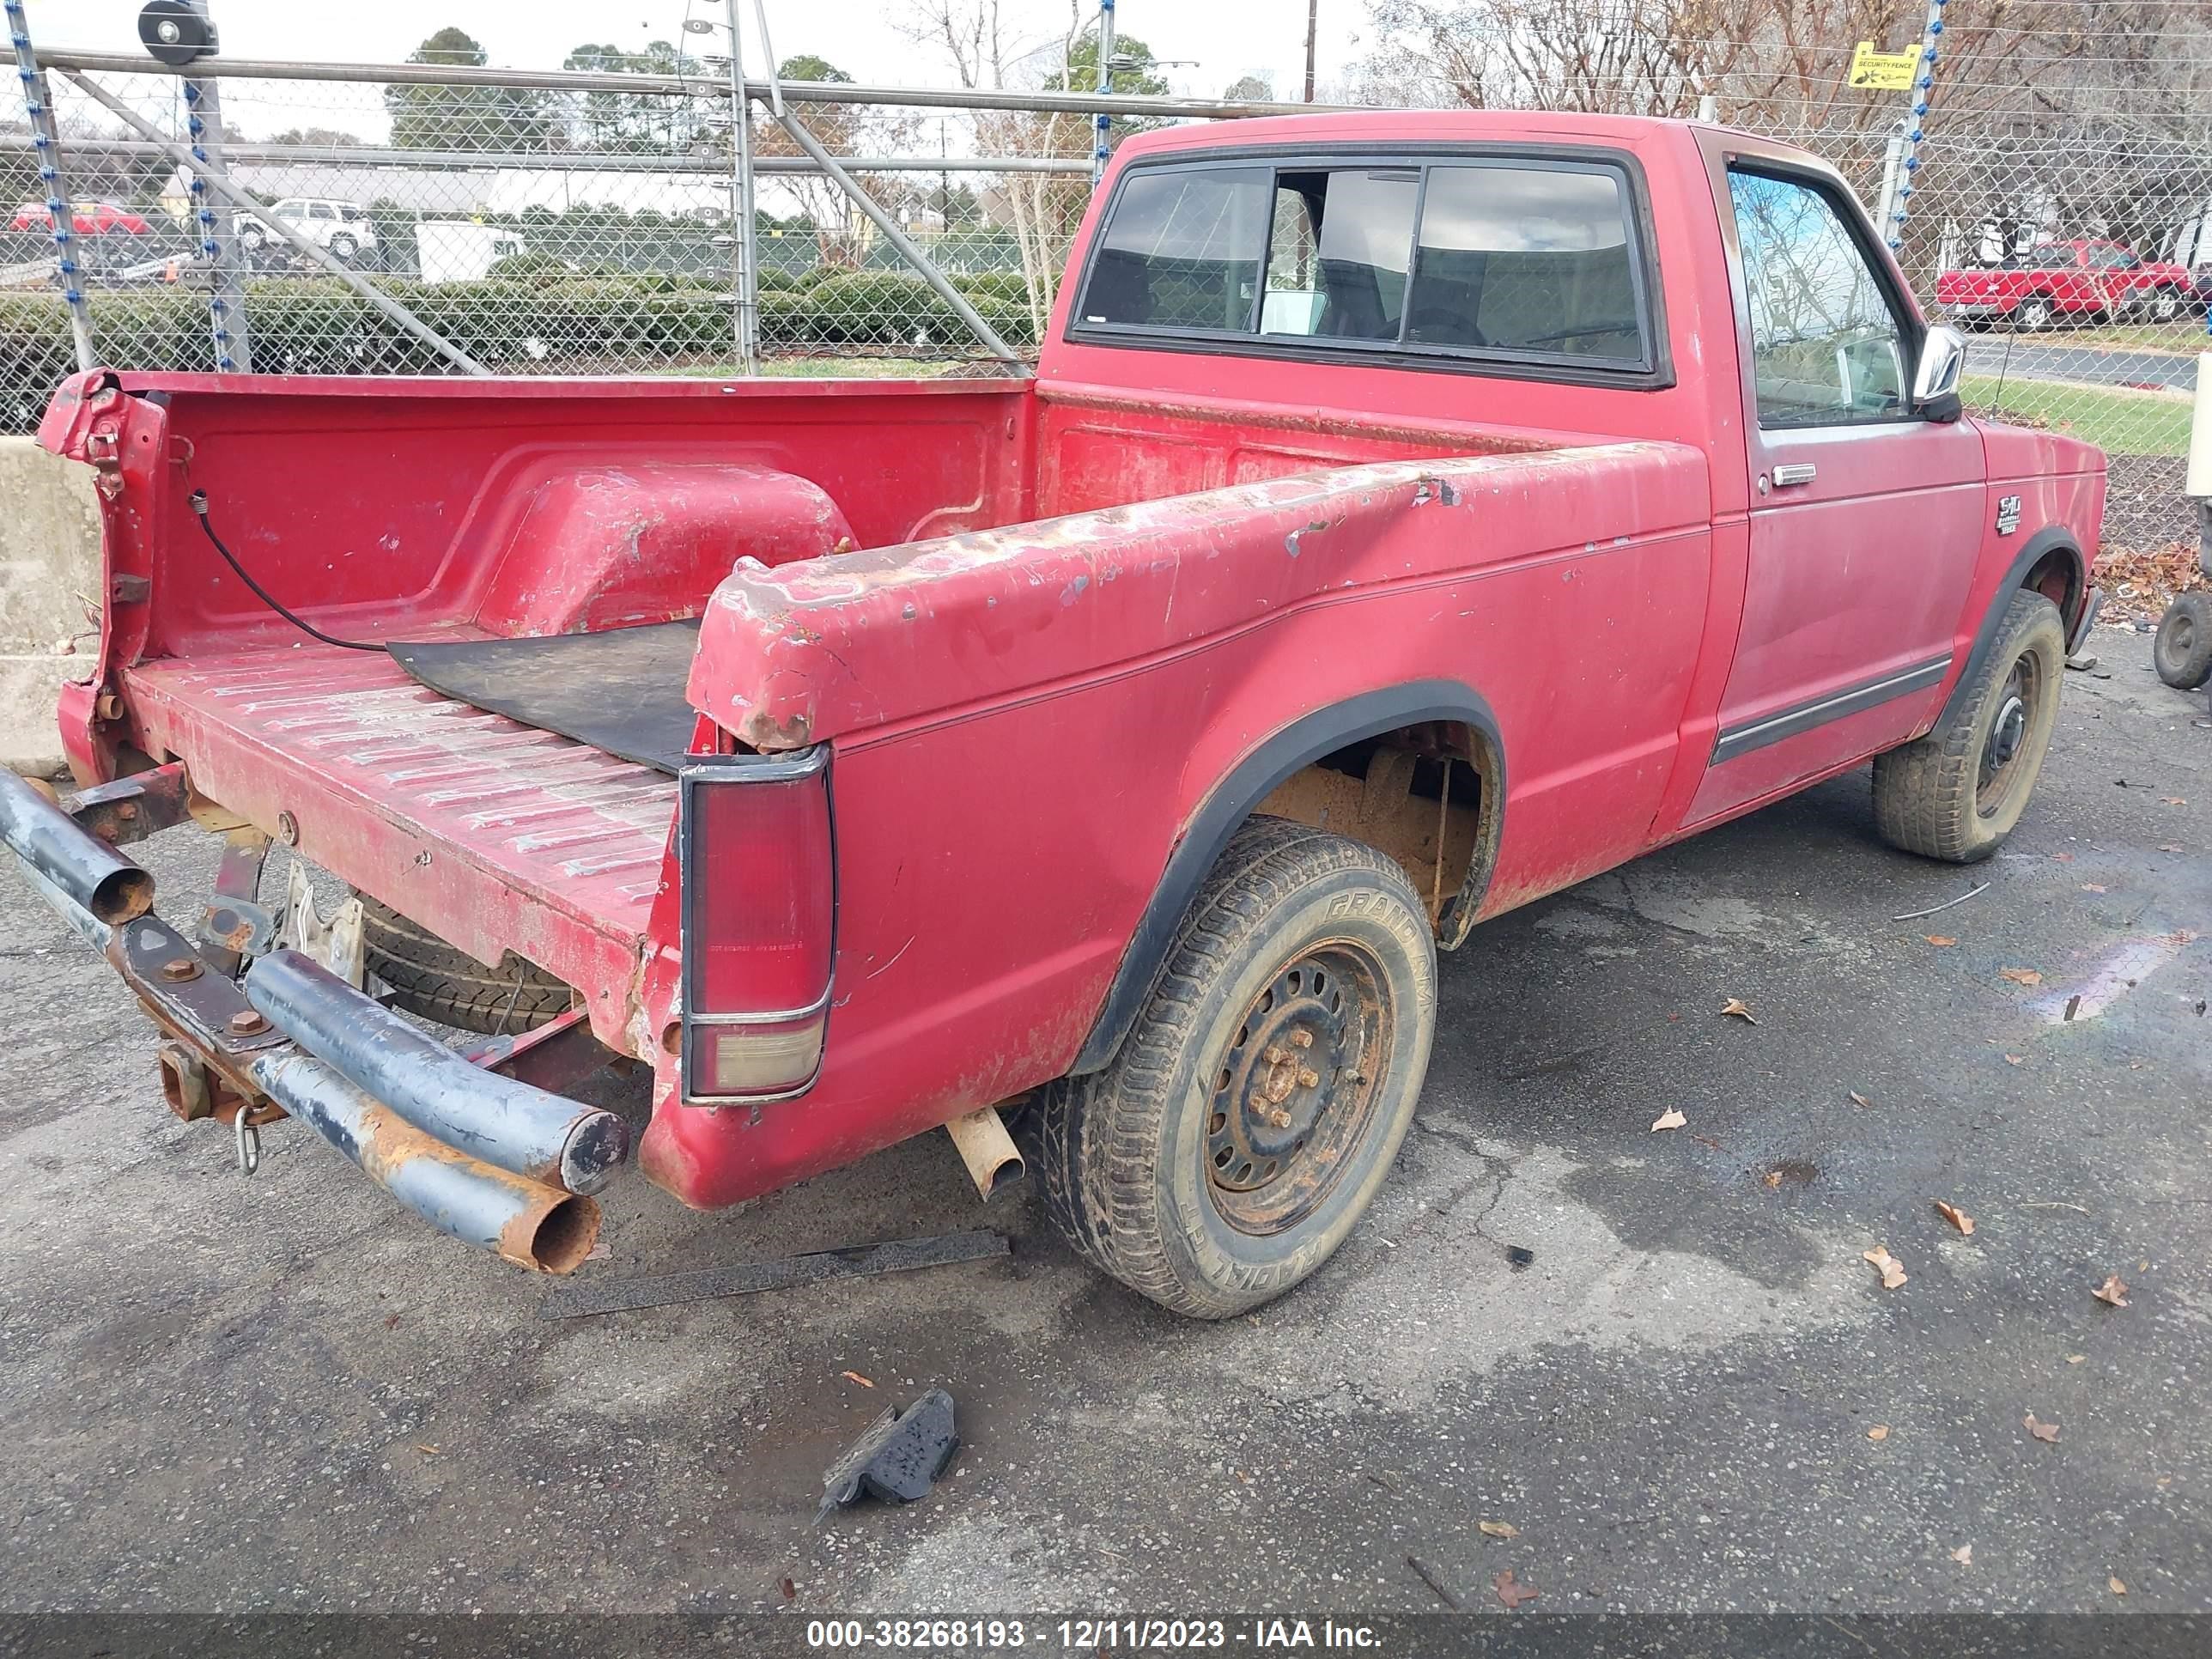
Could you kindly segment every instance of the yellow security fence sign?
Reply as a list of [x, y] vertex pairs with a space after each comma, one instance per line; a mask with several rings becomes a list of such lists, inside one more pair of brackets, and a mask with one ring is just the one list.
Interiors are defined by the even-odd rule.
[[1921, 64], [1921, 52], [1917, 50], [1900, 52], [1875, 52], [1872, 41], [1857, 42], [1851, 60], [1848, 84], [1854, 88], [1901, 90], [1912, 87]]

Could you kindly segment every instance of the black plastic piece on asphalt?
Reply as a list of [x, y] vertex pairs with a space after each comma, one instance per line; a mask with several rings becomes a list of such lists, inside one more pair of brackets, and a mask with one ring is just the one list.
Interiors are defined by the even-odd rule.
[[630, 1310], [770, 1291], [839, 1279], [865, 1277], [1001, 1256], [1011, 1250], [1006, 1237], [993, 1231], [966, 1231], [788, 1257], [778, 1260], [673, 1274], [572, 1286], [548, 1297], [541, 1309], [544, 1317], [560, 1318]]
[[1523, 1246], [1511, 1245], [1505, 1248], [1506, 1261], [1516, 1270], [1524, 1268], [1533, 1263], [1535, 1258], [1534, 1250]]
[[817, 1525], [837, 1508], [855, 1503], [864, 1492], [884, 1501], [907, 1504], [926, 1496], [959, 1448], [954, 1401], [942, 1387], [930, 1389], [903, 1411], [887, 1407], [863, 1434], [823, 1474], [823, 1498], [815, 1518]]

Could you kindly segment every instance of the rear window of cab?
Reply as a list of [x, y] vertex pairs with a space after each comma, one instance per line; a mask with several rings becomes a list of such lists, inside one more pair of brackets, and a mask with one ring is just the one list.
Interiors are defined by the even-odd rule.
[[1371, 355], [1416, 366], [1650, 375], [1656, 367], [1650, 309], [1632, 191], [1624, 168], [1606, 162], [1455, 156], [1404, 161], [1246, 161], [1135, 165], [1124, 173], [1096, 241], [1068, 330], [1073, 339], [1355, 359]]

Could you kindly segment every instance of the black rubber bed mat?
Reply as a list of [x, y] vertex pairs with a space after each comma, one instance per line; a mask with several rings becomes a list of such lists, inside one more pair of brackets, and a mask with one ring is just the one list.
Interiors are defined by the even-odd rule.
[[450, 642], [391, 644], [388, 652], [417, 682], [460, 702], [585, 744], [623, 759], [672, 775], [682, 766], [698, 717], [684, 696], [689, 670], [696, 649], [700, 623], [690, 619], [576, 635]]

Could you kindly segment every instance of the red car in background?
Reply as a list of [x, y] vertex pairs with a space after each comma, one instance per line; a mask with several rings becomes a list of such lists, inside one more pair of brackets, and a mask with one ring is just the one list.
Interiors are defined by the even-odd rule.
[[[101, 201], [76, 204], [71, 214], [74, 229], [80, 234], [94, 235], [118, 233], [137, 235], [148, 234], [150, 226], [145, 218], [114, 203]], [[9, 227], [18, 233], [52, 228], [52, 216], [44, 202], [28, 202], [18, 207]]]
[[2079, 240], [2044, 244], [1990, 268], [1945, 270], [1938, 276], [1936, 301], [1961, 322], [2007, 320], [2021, 331], [2047, 330], [2063, 320], [2094, 321], [2136, 313], [2161, 323], [2178, 319], [2193, 301], [2191, 271], [2179, 264], [2146, 261], [2122, 244], [2105, 240]]

